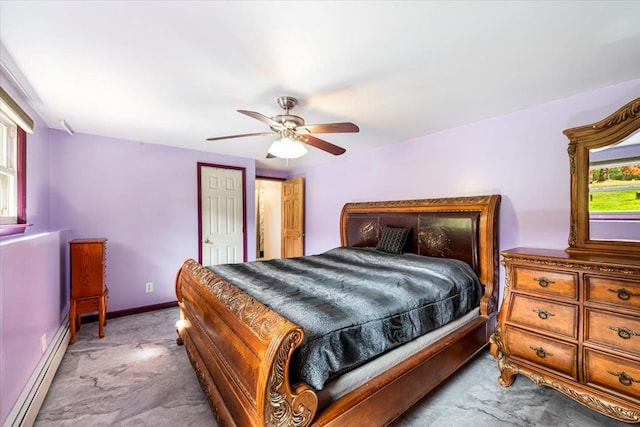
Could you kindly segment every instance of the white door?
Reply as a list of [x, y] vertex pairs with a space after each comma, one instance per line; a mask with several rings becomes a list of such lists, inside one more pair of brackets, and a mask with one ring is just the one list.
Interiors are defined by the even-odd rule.
[[244, 231], [243, 170], [220, 168], [200, 165], [201, 237], [202, 265], [209, 265], [244, 262]]

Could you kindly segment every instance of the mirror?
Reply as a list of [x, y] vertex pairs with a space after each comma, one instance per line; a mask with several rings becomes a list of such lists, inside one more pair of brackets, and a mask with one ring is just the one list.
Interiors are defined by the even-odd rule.
[[588, 203], [589, 217], [589, 239], [594, 240], [616, 240], [640, 242], [640, 130], [619, 142], [603, 148], [589, 150], [589, 199]]
[[637, 98], [597, 123], [565, 130], [564, 134], [570, 139], [568, 150], [570, 160], [571, 190], [571, 208], [568, 252], [601, 252], [640, 256], [640, 98]]

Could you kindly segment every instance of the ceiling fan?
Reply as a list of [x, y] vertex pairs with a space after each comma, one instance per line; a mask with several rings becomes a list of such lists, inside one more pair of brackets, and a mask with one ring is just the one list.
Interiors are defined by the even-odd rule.
[[211, 141], [252, 136], [271, 135], [279, 135], [278, 139], [272, 144], [268, 151], [267, 158], [275, 157], [289, 159], [300, 157], [308, 152], [304, 144], [309, 145], [335, 155], [340, 155], [344, 153], [345, 149], [312, 135], [320, 133], [338, 133], [359, 132], [358, 126], [349, 122], [317, 124], [307, 125], [302, 117], [290, 114], [290, 110], [298, 104], [298, 99], [288, 96], [282, 96], [277, 99], [278, 105], [286, 112], [270, 117], [253, 111], [241, 110], [236, 111], [263, 122], [270, 127], [271, 131], [207, 138], [207, 141]]

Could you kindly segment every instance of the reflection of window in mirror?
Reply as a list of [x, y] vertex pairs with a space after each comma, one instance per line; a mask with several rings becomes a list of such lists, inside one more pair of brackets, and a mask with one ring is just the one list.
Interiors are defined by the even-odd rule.
[[[617, 222], [640, 221], [640, 132], [637, 132], [619, 143], [598, 149], [591, 149], [589, 156], [589, 218], [592, 225], [591, 238], [604, 238], [592, 235], [599, 229], [607, 228], [612, 230]], [[616, 236], [616, 238], [625, 240], [625, 235]], [[608, 234], [605, 238], [612, 238]]]

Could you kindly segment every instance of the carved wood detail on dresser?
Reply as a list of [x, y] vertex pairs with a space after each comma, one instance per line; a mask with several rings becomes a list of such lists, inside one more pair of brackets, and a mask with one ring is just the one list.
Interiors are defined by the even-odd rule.
[[108, 239], [104, 238], [92, 238], [88, 239], [76, 239], [69, 242], [70, 252], [70, 293], [71, 293], [69, 314], [70, 326], [70, 345], [76, 341], [76, 330], [80, 330], [82, 314], [97, 312], [99, 325], [99, 337], [104, 338], [104, 326], [106, 322], [106, 311], [108, 295], [108, 289], [106, 283], [106, 243]]
[[640, 423], [640, 258], [634, 256], [593, 254], [587, 253], [572, 254], [559, 250], [517, 248], [501, 252], [506, 273], [504, 296], [496, 328], [491, 338], [490, 352], [497, 359], [501, 373], [498, 381], [506, 388], [512, 384], [516, 374], [525, 375], [537, 384], [551, 387], [587, 406], [610, 417], [629, 423]]

